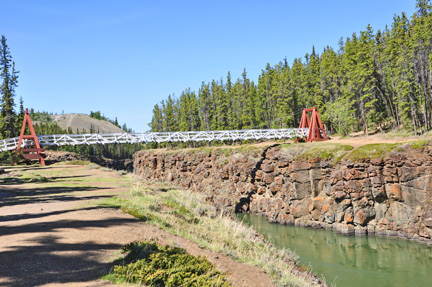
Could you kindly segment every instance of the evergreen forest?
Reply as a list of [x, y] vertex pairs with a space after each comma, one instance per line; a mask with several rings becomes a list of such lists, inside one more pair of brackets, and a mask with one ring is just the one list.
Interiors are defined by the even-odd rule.
[[311, 51], [289, 63], [285, 59], [274, 65], [267, 64], [256, 82], [248, 78], [246, 68], [240, 78], [234, 80], [229, 72], [225, 78], [202, 83], [198, 90], [185, 89], [178, 98], [171, 96], [154, 106], [150, 127], [153, 132], [213, 130], [230, 130], [241, 129], [298, 127], [303, 108], [317, 107], [326, 128], [333, 134], [346, 135], [351, 132], [363, 131], [367, 134], [372, 131], [384, 131], [394, 129], [408, 130], [416, 135], [422, 134], [432, 129], [432, 8], [430, 0], [418, 0], [416, 4], [416, 12], [410, 17], [403, 13], [394, 16], [393, 23], [381, 30], [375, 30], [369, 25], [362, 31], [344, 39], [339, 40], [337, 49], [328, 46], [319, 54], [313, 46]]

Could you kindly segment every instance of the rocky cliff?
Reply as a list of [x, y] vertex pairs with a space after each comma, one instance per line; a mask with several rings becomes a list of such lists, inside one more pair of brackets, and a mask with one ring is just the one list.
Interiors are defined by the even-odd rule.
[[432, 243], [432, 145], [428, 142], [420, 144], [391, 145], [384, 148], [376, 147], [363, 149], [367, 154], [349, 152], [350, 148], [333, 144], [301, 145], [279, 145], [262, 148], [248, 146], [241, 148], [222, 148], [169, 151], [141, 151], [134, 155], [134, 172], [145, 179], [160, 181], [169, 181], [195, 192], [205, 193], [208, 199], [221, 210], [252, 213], [267, 216], [271, 222], [318, 228], [333, 229], [345, 234], [373, 234], [406, 238]]
[[98, 157], [94, 156], [88, 157], [72, 152], [58, 151], [53, 151], [49, 150], [45, 152], [46, 156], [45, 160], [47, 164], [51, 164], [59, 162], [75, 161], [79, 160], [84, 161], [89, 161], [97, 164], [101, 166], [117, 170], [123, 170], [132, 171], [133, 167], [132, 160], [130, 159], [113, 159], [102, 157]]

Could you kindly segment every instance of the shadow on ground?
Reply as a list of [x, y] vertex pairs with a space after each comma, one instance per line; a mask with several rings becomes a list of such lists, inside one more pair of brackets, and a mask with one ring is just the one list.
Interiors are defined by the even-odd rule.
[[[60, 229], [70, 229], [103, 228], [122, 225], [130, 223], [136, 223], [136, 219], [130, 218], [109, 218], [105, 220], [62, 220], [51, 222], [42, 222], [22, 225], [20, 226], [0, 226], [0, 241], [2, 236], [30, 233], [41, 233], [45, 235], [31, 239], [31, 246], [22, 246], [18, 245], [7, 246], [5, 251], [0, 252], [0, 286], [37, 286], [50, 283], [86, 282], [98, 279], [103, 275], [110, 271], [112, 264], [99, 262], [96, 253], [100, 254], [102, 250], [111, 250], [120, 249], [122, 245], [114, 244], [99, 244], [90, 241], [72, 244], [62, 242], [61, 238], [56, 235], [56, 231]], [[3, 279], [7, 281], [2, 283]]]
[[[50, 203], [57, 201], [72, 202], [106, 198], [112, 196], [93, 193], [91, 191], [105, 189], [89, 186], [73, 187], [63, 186], [27, 188], [22, 186], [15, 188], [9, 185], [5, 186], [0, 185], [0, 208], [7, 206], [1, 214], [0, 219], [0, 286], [38, 286], [46, 284], [63, 284], [73, 286], [75, 282], [89, 282], [98, 279], [110, 271], [112, 264], [99, 261], [104, 251], [120, 250], [121, 244], [106, 244], [110, 240], [101, 240], [99, 231], [109, 227], [121, 226], [138, 222], [133, 218], [108, 217], [101, 219], [92, 219], [92, 210], [99, 207], [89, 207], [78, 209], [64, 209], [46, 212], [41, 209], [33, 213], [25, 213], [27, 206], [38, 204], [38, 210], [41, 203]], [[97, 233], [96, 238], [89, 241], [76, 234], [82, 230], [86, 230], [88, 238], [95, 238], [93, 232]], [[75, 220], [74, 212], [85, 213]], [[82, 191], [90, 191], [88, 194], [78, 194]], [[58, 219], [52, 216], [65, 215]], [[33, 220], [29, 223], [25, 220]], [[34, 219], [39, 219], [36, 223]]]
[[[3, 222], [16, 222], [20, 220], [33, 219], [46, 217], [54, 215], [58, 215], [73, 212], [76, 210], [74, 209], [69, 209], [67, 210], [61, 210], [49, 212], [37, 213], [28, 213], [18, 214], [4, 215], [0, 217], [0, 223]], [[102, 207], [86, 207], [88, 208], [83, 208], [79, 210], [88, 210], [86, 211], [97, 209], [104, 208]], [[5, 234], [0, 233], [0, 237]], [[0, 225], [0, 229], [2, 228]]]
[[56, 181], [57, 182], [63, 182], [69, 180], [67, 179], [82, 178], [88, 177], [88, 175], [84, 175], [64, 176], [57, 176], [49, 177], [51, 176], [39, 178], [35, 174], [34, 177], [12, 176], [8, 176], [1, 178], [0, 179], [0, 184], [3, 185], [14, 185], [32, 183], [44, 183]]
[[[25, 204], [38, 203], [50, 202], [55, 201], [66, 201], [89, 200], [100, 199], [107, 198], [112, 196], [106, 195], [95, 195], [83, 196], [71, 195], [71, 193], [81, 192], [86, 191], [109, 189], [109, 188], [86, 186], [76, 187], [61, 187], [56, 186], [52, 187], [37, 188], [25, 189], [19, 189], [15, 191], [8, 190], [3, 192], [4, 196], [0, 196], [0, 206], [8, 206]], [[2, 192], [0, 189], [0, 193]]]
[[[59, 238], [53, 235], [49, 235], [38, 238], [35, 243], [39, 246], [12, 246], [9, 251], [0, 252], [0, 278], [7, 281], [0, 284], [0, 286], [37, 286], [50, 283], [85, 282], [95, 280], [108, 273], [111, 267], [110, 263], [100, 263], [95, 256], [91, 256], [91, 253], [102, 250], [118, 249], [122, 246], [114, 244], [98, 244], [90, 242], [75, 244], [67, 244], [59, 242]], [[80, 252], [86, 252], [86, 256], [80, 255]], [[16, 259], [12, 262], [10, 258]], [[15, 263], [19, 262], [19, 266]]]

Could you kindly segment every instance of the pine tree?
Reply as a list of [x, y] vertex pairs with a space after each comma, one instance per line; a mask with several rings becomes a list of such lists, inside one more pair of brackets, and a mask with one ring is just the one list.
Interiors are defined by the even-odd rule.
[[246, 69], [243, 70], [241, 83], [242, 85], [242, 112], [241, 116], [242, 128], [253, 128], [255, 125], [255, 88], [252, 82], [247, 78], [247, 74]]
[[194, 131], [198, 131], [201, 126], [201, 120], [199, 110], [199, 105], [197, 97], [195, 93], [196, 92], [191, 92], [189, 88], [188, 92], [189, 106], [189, 115], [188, 120], [189, 130]]
[[225, 103], [227, 106], [227, 120], [228, 126], [227, 124], [227, 129], [233, 129], [234, 113], [234, 105], [232, 91], [232, 81], [231, 74], [228, 70], [227, 79], [227, 81], [225, 87], [226, 95], [226, 99]]
[[334, 124], [334, 118], [329, 114], [331, 113], [329, 105], [335, 102], [341, 95], [342, 76], [341, 71], [341, 57], [331, 47], [327, 46], [322, 54], [320, 58], [320, 79], [321, 77], [320, 86], [322, 95], [322, 99], [323, 103], [326, 103], [325, 110], [320, 110], [320, 114], [322, 120], [327, 126], [331, 131]]
[[149, 125], [151, 129], [152, 132], [160, 132], [162, 131], [163, 121], [162, 112], [159, 106], [159, 104], [156, 104], [153, 109], [153, 114], [152, 119]]
[[309, 60], [306, 64], [306, 90], [307, 96], [310, 100], [309, 107], [315, 106], [322, 112], [324, 112], [324, 105], [321, 87], [320, 70], [320, 60], [319, 56], [316, 52], [314, 46], [313, 46], [311, 55], [309, 56]]
[[225, 129], [226, 124], [225, 117], [226, 110], [222, 110], [223, 104], [224, 93], [221, 86], [217, 81], [213, 80], [210, 87], [210, 91], [212, 106], [212, 114], [210, 126], [211, 130], [221, 130]]
[[189, 113], [190, 108], [189, 107], [190, 103], [188, 95], [186, 91], [183, 91], [179, 99], [179, 111], [178, 126], [178, 130], [181, 131], [188, 131], [189, 129], [188, 121]]
[[166, 103], [164, 115], [164, 121], [165, 127], [164, 125], [164, 130], [168, 132], [177, 131], [176, 109], [176, 102], [170, 94], [167, 99]]
[[224, 130], [228, 129], [229, 125], [228, 118], [229, 100], [226, 93], [225, 88], [224, 88], [222, 79], [221, 78], [220, 83], [212, 82], [212, 94], [214, 94], [215, 102], [215, 117], [216, 129], [219, 130]]
[[0, 136], [4, 138], [8, 138], [13, 137], [19, 133], [16, 130], [15, 124], [16, 120], [16, 114], [14, 108], [14, 103], [15, 89], [17, 86], [18, 74], [19, 72], [15, 70], [15, 64], [12, 59], [9, 49], [7, 45], [7, 41], [4, 35], [2, 35], [0, 43], [0, 66], [1, 72], [0, 76], [1, 84], [0, 90], [1, 96], [0, 128]]
[[201, 126], [201, 130], [210, 130], [210, 124], [212, 120], [212, 112], [211, 110], [213, 105], [212, 104], [209, 85], [202, 82], [201, 89], [200, 87], [198, 98], [199, 96], [200, 114], [202, 119]]
[[428, 130], [432, 128], [432, 100], [431, 92], [432, 88], [430, 67], [431, 63], [429, 62], [432, 52], [432, 7], [429, 0], [417, 0], [416, 8], [419, 10], [413, 15], [412, 24], [410, 28], [412, 50], [413, 56], [411, 59], [413, 66], [413, 73], [415, 78], [416, 84], [415, 88], [418, 94], [423, 116], [423, 123]]
[[360, 109], [364, 126], [365, 133], [368, 134], [368, 129], [370, 125], [374, 121], [382, 122], [381, 110], [378, 106], [379, 102], [376, 96], [377, 83], [376, 74], [376, 70], [374, 58], [374, 42], [375, 36], [373, 33], [372, 27], [368, 24], [366, 31], [362, 31], [359, 41], [358, 56], [359, 65], [357, 67], [356, 71], [359, 75], [358, 80], [359, 87], [358, 93], [359, 95]]
[[304, 78], [305, 70], [304, 66], [300, 58], [295, 58], [292, 67], [290, 71], [291, 93], [291, 97], [292, 99], [290, 104], [293, 111], [293, 117], [295, 123], [299, 123], [301, 114], [297, 112], [301, 112], [302, 108], [307, 108], [309, 107], [303, 99], [303, 85], [302, 83]]
[[19, 112], [17, 116], [16, 125], [15, 129], [16, 131], [20, 131], [22, 127], [22, 125], [24, 118], [25, 114], [24, 105], [22, 97], [20, 97], [20, 101]]

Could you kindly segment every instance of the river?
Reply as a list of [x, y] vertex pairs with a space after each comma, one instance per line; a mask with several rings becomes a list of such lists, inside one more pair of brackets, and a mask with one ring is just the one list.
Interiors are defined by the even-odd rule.
[[373, 236], [344, 236], [328, 230], [297, 227], [269, 223], [265, 217], [243, 214], [237, 214], [238, 218], [248, 225], [252, 226], [256, 231], [264, 235], [268, 241], [279, 247], [288, 248], [296, 252], [299, 256], [300, 265], [311, 267], [313, 273], [324, 279], [329, 286], [335, 285], [339, 287], [389, 286], [394, 287], [401, 286], [432, 286], [432, 246], [403, 239], [377, 237]]

